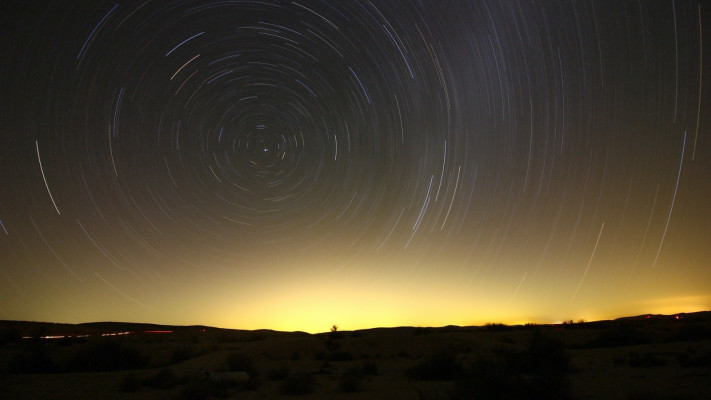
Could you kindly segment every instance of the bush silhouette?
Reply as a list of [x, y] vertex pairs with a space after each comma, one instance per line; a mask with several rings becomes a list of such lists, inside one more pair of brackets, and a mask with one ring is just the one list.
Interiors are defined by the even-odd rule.
[[489, 400], [498, 399], [503, 400], [524, 398], [519, 376], [506, 368], [503, 361], [482, 357], [476, 361], [471, 371], [461, 378], [455, 381], [455, 388], [452, 394], [452, 399], [478, 399]]
[[338, 351], [334, 351], [328, 354], [327, 359], [330, 361], [336, 361], [334, 362], [343, 361], [349, 361], [354, 360], [354, 357], [352, 353], [348, 351], [344, 351], [340, 350]]
[[103, 338], [96, 341], [90, 342], [78, 349], [71, 358], [68, 366], [68, 370], [74, 372], [108, 371], [139, 368], [149, 365], [149, 358], [136, 349], [125, 344], [120, 340], [116, 338]]
[[526, 372], [542, 371], [547, 372], [566, 372], [569, 368], [569, 357], [564, 347], [560, 341], [543, 335], [538, 330], [531, 335], [529, 339], [525, 355], [526, 361]]
[[245, 372], [249, 375], [249, 379], [241, 385], [243, 389], [250, 390], [255, 389], [261, 385], [261, 381], [260, 372], [253, 357], [243, 352], [236, 353], [230, 353], [227, 357], [227, 363], [230, 371], [241, 371]]
[[230, 371], [242, 371], [247, 372], [251, 376], [257, 373], [256, 363], [253, 358], [249, 355], [245, 353], [230, 353], [227, 357], [227, 363]]
[[208, 398], [211, 394], [211, 383], [205, 380], [199, 379], [193, 379], [187, 386], [183, 388], [180, 394], [180, 398], [186, 400], [203, 400]]
[[168, 389], [172, 388], [176, 386], [180, 383], [180, 379], [172, 370], [168, 369], [162, 369], [154, 375], [149, 376], [142, 381], [144, 385], [159, 389]]
[[666, 365], [667, 361], [663, 358], [651, 353], [640, 354], [634, 351], [629, 354], [630, 358], [628, 362], [629, 366], [637, 368], [640, 367], [653, 367]]
[[333, 325], [330, 330], [329, 337], [333, 339], [340, 339], [344, 337], [344, 334], [337, 329], [339, 329], [338, 325]]
[[289, 370], [288, 365], [284, 364], [280, 366], [269, 370], [266, 374], [267, 378], [271, 380], [284, 380], [289, 374]]
[[648, 337], [637, 329], [629, 326], [619, 326], [621, 327], [608, 328], [601, 332], [599, 336], [588, 343], [588, 347], [618, 347], [642, 344], [646, 344], [650, 342]]
[[293, 374], [288, 377], [284, 380], [280, 386], [280, 389], [283, 394], [292, 395], [299, 395], [311, 393], [313, 391], [314, 379], [312, 375], [304, 373], [297, 374]]
[[363, 374], [368, 375], [377, 375], [378, 373], [378, 368], [376, 363], [372, 361], [366, 360], [363, 361], [362, 370]]
[[245, 383], [240, 384], [236, 379], [227, 378], [209, 379], [202, 375], [196, 375], [189, 381], [187, 385], [183, 387], [180, 393], [180, 398], [188, 400], [201, 400], [213, 398], [221, 398], [234, 397], [236, 393], [245, 388]]
[[11, 343], [17, 341], [21, 339], [21, 335], [17, 331], [17, 330], [11, 327], [7, 327], [0, 331], [0, 348], [7, 343]]
[[507, 332], [513, 330], [513, 328], [507, 325], [500, 323], [487, 323], [484, 327], [485, 330], [495, 332]]
[[172, 364], [178, 363], [189, 359], [193, 357], [193, 353], [189, 347], [182, 345], [184, 346], [177, 347], [172, 350], [170, 356], [169, 363]]
[[354, 367], [344, 372], [339, 382], [339, 391], [347, 393], [352, 393], [361, 391], [362, 386], [362, 382], [363, 372], [360, 368]]
[[711, 327], [708, 325], [703, 325], [699, 323], [691, 323], [681, 326], [675, 334], [672, 334], [668, 341], [698, 341], [708, 339], [711, 335]]
[[46, 347], [43, 343], [34, 343], [24, 352], [11, 359], [9, 367], [10, 372], [17, 373], [49, 373], [60, 372], [61, 368], [47, 353], [48, 351]]
[[698, 355], [695, 351], [687, 350], [687, 352], [679, 354], [677, 357], [677, 360], [682, 367], [706, 367], [711, 366], [711, 352], [707, 352], [699, 354]]
[[529, 338], [526, 349], [522, 351], [509, 348], [501, 349], [495, 353], [493, 357], [481, 357], [474, 361], [469, 371], [456, 381], [454, 390], [452, 394], [452, 399], [500, 399], [504, 400], [523, 399], [539, 400], [550, 399], [569, 399], [569, 389], [568, 380], [565, 374], [569, 369], [569, 358], [562, 344], [557, 340], [542, 335], [536, 331]]
[[119, 391], [124, 392], [135, 392], [139, 390], [141, 383], [134, 373], [129, 373], [124, 376], [119, 384]]
[[441, 351], [432, 355], [418, 364], [415, 365], [406, 370], [406, 374], [413, 379], [438, 381], [445, 380], [451, 380], [460, 376], [463, 371], [461, 366], [457, 359], [456, 354], [452, 351]]

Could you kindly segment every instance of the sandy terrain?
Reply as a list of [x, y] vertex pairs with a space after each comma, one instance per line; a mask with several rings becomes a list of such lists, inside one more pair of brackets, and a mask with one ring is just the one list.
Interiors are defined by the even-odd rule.
[[[194, 399], [217, 398], [259, 399], [270, 398], [341, 399], [560, 398], [583, 399], [711, 399], [711, 322], [706, 312], [686, 315], [680, 320], [672, 318], [631, 319], [597, 323], [523, 327], [492, 326], [463, 328], [395, 328], [318, 334], [235, 331], [197, 327], [166, 327], [173, 333], [145, 333], [140, 328], [125, 336], [52, 339], [21, 339], [17, 337], [39, 325], [2, 323], [6, 332], [0, 350], [0, 399]], [[46, 334], [71, 333], [89, 329], [81, 326], [48, 325], [41, 330]], [[107, 324], [92, 326], [93, 334], [113, 327]]]

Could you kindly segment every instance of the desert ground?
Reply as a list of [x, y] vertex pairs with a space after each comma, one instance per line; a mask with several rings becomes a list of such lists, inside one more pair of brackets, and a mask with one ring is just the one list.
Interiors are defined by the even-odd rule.
[[263, 399], [268, 398], [339, 399], [711, 399], [711, 312], [665, 316], [651, 315], [596, 322], [571, 322], [555, 325], [508, 326], [494, 323], [479, 327], [404, 327], [308, 334], [302, 332], [246, 331], [197, 326], [184, 327], [118, 323], [64, 324], [0, 321], [0, 399]]

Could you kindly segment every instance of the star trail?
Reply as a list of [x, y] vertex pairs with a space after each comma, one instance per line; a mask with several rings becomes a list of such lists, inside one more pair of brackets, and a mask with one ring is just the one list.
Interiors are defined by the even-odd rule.
[[634, 314], [687, 312], [711, 309], [711, 87], [703, 32], [708, 29], [711, 7], [701, 1], [415, 1], [150, 0], [74, 2], [36, 1], [4, 3], [0, 66], [0, 319], [64, 322], [117, 321], [210, 325], [230, 328], [326, 331], [333, 323], [347, 329], [401, 325], [430, 326], [602, 319]]

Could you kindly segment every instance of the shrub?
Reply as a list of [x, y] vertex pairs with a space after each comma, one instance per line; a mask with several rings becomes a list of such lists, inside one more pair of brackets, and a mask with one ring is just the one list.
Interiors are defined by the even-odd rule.
[[283, 394], [292, 395], [299, 395], [311, 393], [313, 389], [314, 382], [314, 378], [312, 375], [304, 373], [300, 373], [298, 374], [293, 374], [288, 377], [284, 380], [280, 386], [280, 389]]
[[610, 328], [601, 332], [599, 336], [588, 343], [588, 347], [619, 347], [650, 343], [650, 341], [648, 337], [637, 329], [632, 327], [622, 326], [623, 327]]
[[629, 361], [628, 365], [632, 367], [649, 367], [662, 366], [667, 364], [666, 360], [654, 354], [649, 353], [641, 354], [635, 352], [631, 352]]
[[519, 377], [515, 374], [505, 368], [503, 360], [496, 360], [482, 357], [476, 361], [471, 372], [463, 376], [455, 381], [455, 387], [451, 397], [453, 399], [476, 399], [489, 400], [498, 399], [503, 400], [523, 398], [520, 388]]
[[509, 344], [513, 344], [514, 342], [512, 338], [511, 340], [511, 337], [505, 334], [500, 336], [499, 335], [498, 340], [499, 342]]
[[412, 356], [410, 353], [403, 349], [404, 350], [400, 350], [397, 354], [397, 357], [404, 358], [412, 358]]
[[246, 372], [251, 376], [257, 373], [256, 363], [253, 358], [249, 355], [245, 353], [230, 353], [227, 357], [227, 363], [230, 371], [242, 371]]
[[353, 393], [361, 391], [361, 381], [363, 374], [360, 368], [355, 367], [345, 371], [339, 382], [339, 391], [347, 393]]
[[327, 339], [325, 343], [327, 350], [332, 351], [337, 351], [341, 349], [342, 347], [340, 343], [335, 341], [330, 338], [328, 339]]
[[433, 333], [431, 332], [435, 331], [431, 328], [416, 327], [413, 332], [414, 335], [417, 336], [421, 335]]
[[562, 343], [556, 339], [542, 335], [540, 332], [536, 331], [529, 339], [528, 343], [528, 347], [526, 352], [527, 372], [542, 371], [549, 372], [553, 371], [558, 372], [563, 372], [569, 370], [569, 357]]
[[161, 369], [159, 372], [144, 379], [142, 383], [147, 386], [159, 389], [169, 389], [174, 387], [178, 385], [180, 381], [178, 377], [172, 370], [168, 369]]
[[[540, 400], [559, 400], [568, 399], [568, 382], [566, 376], [560, 373], [527, 373], [520, 370], [513, 369], [509, 367], [510, 362], [503, 359], [480, 358], [475, 362], [472, 370], [455, 381], [454, 389], [451, 396], [452, 399], [509, 400], [519, 399]], [[526, 363], [515, 363], [520, 366]], [[523, 356], [523, 352], [518, 355]], [[509, 353], [510, 356], [515, 353]]]
[[526, 349], [522, 351], [509, 348], [502, 348], [497, 351], [494, 358], [479, 358], [474, 362], [470, 371], [463, 373], [460, 379], [456, 379], [452, 399], [519, 399], [523, 398], [532, 400], [557, 399], [568, 399], [569, 387], [568, 380], [565, 374], [569, 369], [569, 358], [561, 342], [552, 338], [544, 336], [535, 330], [529, 338]]
[[18, 341], [21, 339], [21, 335], [17, 331], [16, 329], [9, 327], [5, 327], [0, 333], [0, 347], [7, 343]]
[[260, 332], [253, 332], [245, 337], [240, 341], [247, 342], [260, 342], [266, 340], [266, 336], [264, 333]]
[[498, 332], [502, 332], [511, 331], [512, 327], [509, 326], [501, 323], [487, 323], [484, 327], [485, 330], [489, 331]]
[[671, 335], [669, 341], [687, 341], [685, 342], [698, 341], [708, 339], [711, 335], [711, 328], [707, 325], [702, 325], [698, 323], [691, 323], [681, 326], [676, 334]]
[[200, 375], [195, 377], [180, 391], [180, 398], [187, 400], [202, 400], [210, 398], [222, 398], [234, 396], [234, 393], [245, 386], [240, 387], [240, 383], [235, 379], [227, 378], [211, 379], [213, 378], [207, 379], [204, 376]]
[[279, 367], [275, 368], [272, 369], [267, 372], [267, 378], [271, 380], [284, 380], [289, 374], [289, 370], [288, 366], [285, 364]]
[[691, 393], [675, 394], [670, 394], [668, 395], [645, 391], [640, 392], [636, 392], [631, 394], [627, 397], [630, 400], [694, 400], [698, 398], [698, 397]]
[[261, 384], [260, 374], [255, 361], [253, 357], [245, 353], [242, 352], [238, 353], [230, 353], [227, 358], [227, 363], [230, 371], [241, 371], [245, 372], [250, 376], [247, 382], [242, 383], [242, 388], [246, 390], [252, 390], [258, 388]]
[[354, 357], [352, 353], [347, 351], [333, 351], [335, 352], [331, 352], [328, 356], [328, 360], [333, 361], [349, 361], [354, 360]]
[[432, 355], [418, 364], [413, 366], [406, 370], [406, 374], [413, 379], [422, 380], [432, 380], [436, 381], [445, 380], [451, 380], [460, 376], [463, 370], [457, 359], [453, 351], [442, 351]]
[[122, 392], [137, 392], [140, 388], [140, 382], [134, 373], [129, 373], [123, 377], [119, 385], [119, 390]]
[[189, 359], [193, 356], [191, 350], [186, 346], [185, 345], [178, 347], [174, 348], [171, 353], [169, 363], [172, 364], [178, 363]]
[[331, 374], [332, 372], [332, 367], [329, 361], [326, 360], [325, 362], [324, 360], [319, 369], [319, 370], [316, 371], [317, 374]]
[[58, 364], [47, 354], [47, 350], [43, 344], [35, 344], [27, 351], [17, 355], [11, 359], [9, 367], [10, 372], [17, 373], [51, 373], [58, 372], [61, 370]]
[[209, 381], [209, 392], [212, 397], [223, 398], [228, 397], [235, 388], [238, 388], [239, 384], [236, 380], [232, 379], [218, 379], [220, 380]]
[[707, 352], [702, 354], [698, 354], [687, 351], [687, 352], [679, 354], [677, 358], [678, 361], [682, 367], [706, 367], [711, 366], [711, 353]]
[[344, 337], [343, 333], [338, 331], [338, 329], [339, 329], [337, 325], [333, 325], [331, 328], [329, 335], [330, 338], [333, 339], [340, 339]]
[[115, 338], [103, 338], [99, 340], [87, 343], [77, 350], [71, 358], [69, 364], [68, 369], [73, 372], [106, 371], [141, 368], [149, 365], [149, 358], [136, 349], [132, 347], [125, 345], [122, 341]]
[[180, 394], [180, 398], [186, 400], [202, 400], [207, 399], [210, 395], [211, 391], [210, 386], [210, 382], [200, 379], [195, 379], [190, 382], [186, 387], [184, 387]]
[[368, 375], [377, 375], [378, 373], [378, 368], [376, 363], [375, 362], [367, 360], [363, 362], [362, 369], [363, 374]]

